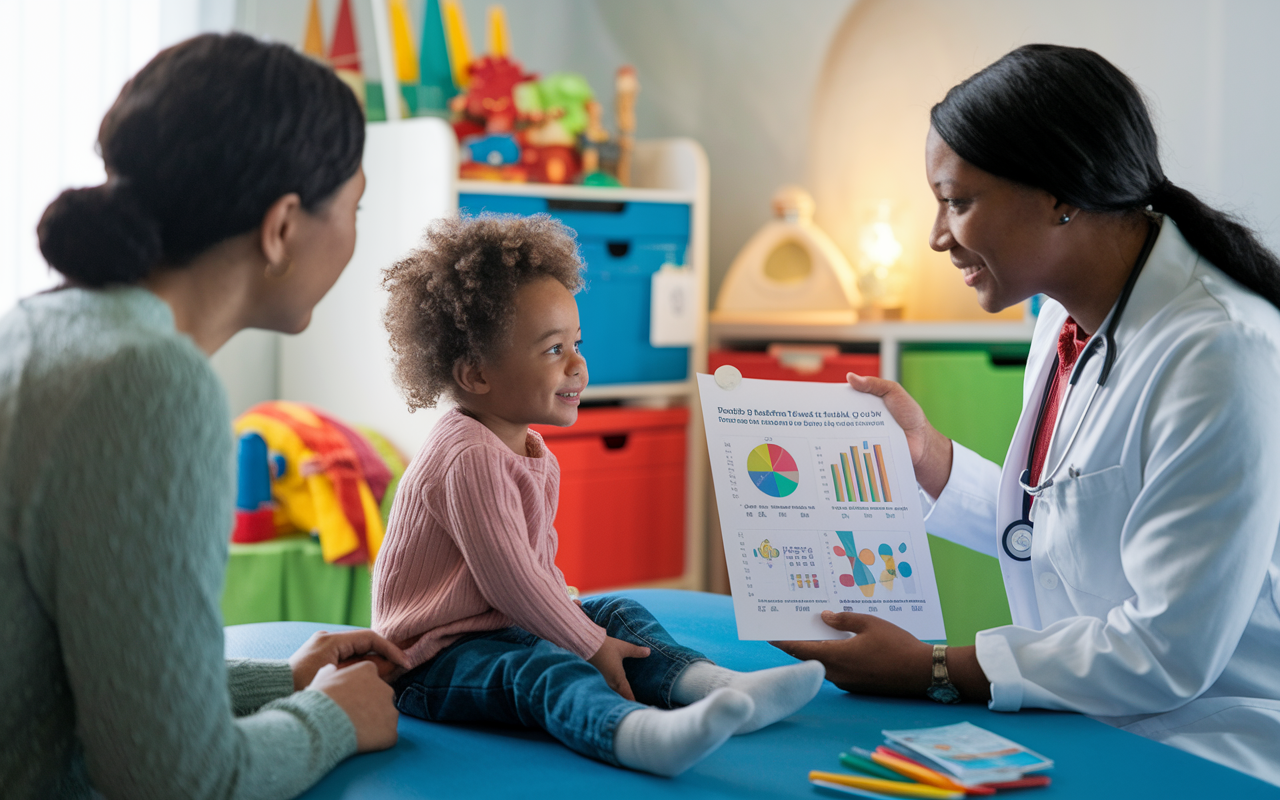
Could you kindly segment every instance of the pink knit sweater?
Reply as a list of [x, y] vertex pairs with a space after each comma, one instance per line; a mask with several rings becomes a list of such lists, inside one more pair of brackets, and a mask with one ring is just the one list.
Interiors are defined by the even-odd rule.
[[481, 423], [455, 409], [442, 417], [404, 474], [397, 491], [386, 534], [373, 574], [373, 629], [403, 647], [416, 668], [464, 634], [517, 626], [585, 658], [593, 656], [607, 636], [567, 595], [563, 575], [554, 563], [558, 542], [553, 523], [558, 502], [559, 464], [535, 431], [528, 434], [528, 456], [517, 455]]

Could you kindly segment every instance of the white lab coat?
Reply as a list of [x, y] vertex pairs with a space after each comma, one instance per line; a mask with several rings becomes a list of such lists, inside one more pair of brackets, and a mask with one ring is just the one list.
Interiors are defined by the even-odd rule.
[[[1116, 331], [1118, 356], [1107, 386], [1099, 392], [1059, 475], [1036, 503], [1031, 561], [1015, 562], [999, 544], [1005, 527], [1022, 516], [1022, 493], [1018, 484], [1066, 312], [1058, 303], [1046, 302], [1036, 326], [1024, 383], [1023, 411], [1002, 469], [957, 444], [950, 479], [925, 518], [930, 532], [999, 558], [1014, 625], [980, 632], [976, 642], [977, 658], [991, 684], [993, 711], [1014, 711], [1027, 707], [1077, 711], [1280, 784], [1280, 440], [1280, 312], [1200, 258], [1167, 218]], [[1104, 358], [1096, 354], [1083, 369], [1075, 391], [1059, 415], [1044, 474], [1056, 464], [1094, 386]]]

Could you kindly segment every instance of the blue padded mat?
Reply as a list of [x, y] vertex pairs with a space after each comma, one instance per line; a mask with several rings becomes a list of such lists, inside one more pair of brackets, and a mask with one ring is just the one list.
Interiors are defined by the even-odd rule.
[[[1000, 715], [974, 705], [944, 706], [927, 701], [859, 697], [846, 694], [828, 683], [811, 703], [790, 718], [758, 732], [730, 739], [723, 747], [676, 779], [660, 778], [607, 766], [573, 753], [540, 731], [476, 725], [436, 725], [402, 715], [397, 745], [391, 750], [349, 758], [303, 797], [310, 798], [556, 798], [560, 800], [652, 800], [656, 798], [822, 798], [835, 796], [810, 787], [806, 774], [812, 769], [842, 772], [835, 756], [852, 745], [870, 748], [881, 742], [882, 729], [945, 725], [966, 720], [1006, 736], [1056, 761], [1052, 787], [1018, 795], [1029, 798], [1172, 798], [1189, 797], [1280, 798], [1280, 789], [1216, 764], [1074, 714], [1034, 711]], [[638, 590], [625, 593], [646, 605], [679, 641], [700, 650], [721, 665], [738, 670], [755, 670], [794, 662], [766, 643], [737, 641], [730, 597], [668, 590]], [[286, 658], [315, 630], [343, 627], [294, 622], [235, 625], [226, 629], [227, 657]]]

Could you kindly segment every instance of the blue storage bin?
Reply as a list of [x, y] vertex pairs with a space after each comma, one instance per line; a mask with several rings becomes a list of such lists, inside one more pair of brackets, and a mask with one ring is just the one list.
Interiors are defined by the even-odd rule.
[[460, 214], [473, 215], [485, 212], [527, 215], [547, 212], [577, 232], [580, 254], [586, 266], [586, 289], [577, 297], [583, 331], [583, 348], [593, 385], [673, 381], [686, 380], [689, 372], [689, 349], [685, 347], [653, 347], [649, 341], [651, 277], [664, 263], [683, 264], [689, 241], [691, 208], [685, 203], [624, 202], [462, 193], [459, 197]]
[[690, 231], [690, 209], [685, 203], [632, 202], [568, 199], [526, 196], [462, 193], [459, 197], [460, 212], [465, 215], [474, 215], [484, 212], [530, 215], [537, 213], [547, 213], [559, 219], [577, 232], [580, 239], [624, 239], [634, 236], [673, 236], [687, 241]]

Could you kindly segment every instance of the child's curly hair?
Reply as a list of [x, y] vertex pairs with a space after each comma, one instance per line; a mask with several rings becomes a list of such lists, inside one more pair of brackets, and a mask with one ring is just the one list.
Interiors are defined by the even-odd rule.
[[582, 268], [573, 231], [545, 213], [526, 217], [483, 214], [475, 217], [454, 217], [436, 221], [427, 229], [422, 246], [383, 272], [382, 286], [391, 294], [384, 316], [393, 355], [394, 376], [411, 410], [434, 407], [440, 396], [454, 386], [453, 367], [460, 359], [480, 364], [512, 324], [516, 291], [538, 277], [552, 277], [575, 294], [583, 285]]

